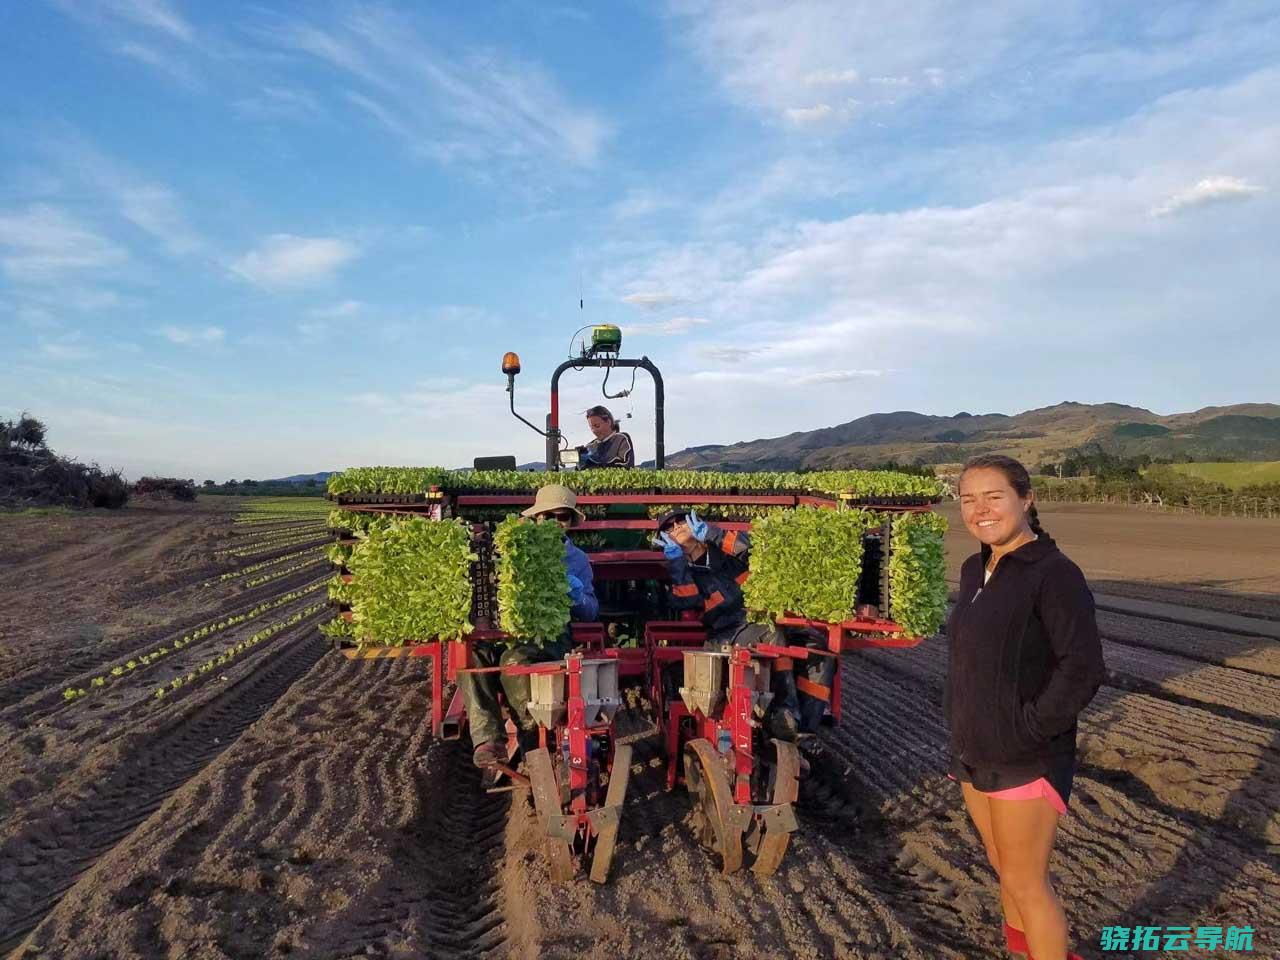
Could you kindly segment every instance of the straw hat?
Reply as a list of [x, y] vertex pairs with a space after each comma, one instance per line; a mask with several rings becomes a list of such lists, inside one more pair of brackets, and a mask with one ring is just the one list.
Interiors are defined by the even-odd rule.
[[585, 515], [576, 507], [577, 499], [573, 491], [564, 485], [552, 484], [540, 487], [537, 492], [534, 504], [522, 512], [521, 516], [533, 518], [542, 514], [564, 509], [570, 509], [575, 513], [580, 521], [585, 519]]

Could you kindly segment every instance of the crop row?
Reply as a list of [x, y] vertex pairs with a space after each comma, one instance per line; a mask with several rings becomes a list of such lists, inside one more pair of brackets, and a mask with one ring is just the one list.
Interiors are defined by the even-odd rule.
[[95, 677], [90, 681], [89, 687], [64, 689], [63, 699], [69, 702], [85, 697], [91, 692], [104, 688], [116, 680], [130, 673], [145, 669], [172, 653], [200, 640], [256, 618], [267, 612], [314, 593], [327, 585], [322, 581], [287, 593], [260, 604], [245, 613], [229, 617], [196, 629], [167, 645], [163, 645], [113, 668], [106, 674]]
[[742, 493], [799, 492], [833, 496], [842, 493], [868, 497], [908, 496], [940, 499], [947, 490], [937, 479], [886, 471], [841, 470], [806, 473], [774, 472], [736, 473], [666, 470], [592, 470], [558, 473], [523, 471], [451, 471], [439, 468], [355, 467], [329, 477], [328, 493], [335, 496], [345, 494], [411, 494], [425, 492], [433, 487], [453, 493], [534, 491], [541, 486], [554, 483], [563, 484], [580, 493], [674, 492]]
[[258, 537], [286, 534], [290, 532], [321, 528], [325, 526], [321, 518], [296, 520], [264, 522], [242, 523], [236, 525], [232, 532], [234, 536], [241, 538]]
[[[212, 586], [256, 572], [269, 566], [275, 565], [319, 550], [319, 547], [311, 547], [253, 564], [234, 571], [229, 571], [212, 580], [204, 582], [203, 586], [207, 587]], [[258, 584], [250, 580], [248, 585], [253, 586]]]
[[183, 687], [195, 682], [198, 678], [226, 664], [263, 641], [298, 623], [325, 608], [326, 603], [318, 603], [309, 606], [285, 619], [272, 624], [243, 641], [228, 647], [219, 655], [200, 664], [187, 674], [175, 678], [168, 683], [157, 687], [153, 695], [157, 699], [162, 699], [168, 694], [175, 693]]
[[315, 521], [321, 518], [322, 514], [307, 515], [237, 515], [232, 522], [239, 533], [252, 533], [255, 528], [273, 526], [304, 525]]
[[269, 573], [246, 581], [245, 587], [250, 589], [291, 575], [302, 570], [312, 567], [324, 561], [324, 556], [318, 555], [312, 558]]
[[271, 550], [316, 540], [326, 534], [322, 527], [305, 533], [270, 538], [252, 543], [216, 551], [214, 556], [229, 556], [241, 559]]
[[328, 505], [321, 497], [293, 498], [271, 498], [248, 498], [237, 516], [237, 520], [266, 516], [287, 517], [310, 516], [319, 516], [327, 511]]

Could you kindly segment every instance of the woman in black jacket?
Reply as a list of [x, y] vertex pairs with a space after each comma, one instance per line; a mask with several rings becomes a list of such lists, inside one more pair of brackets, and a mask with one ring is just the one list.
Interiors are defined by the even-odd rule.
[[970, 460], [960, 478], [961, 517], [982, 548], [963, 565], [958, 599], [948, 623], [950, 658], [945, 701], [951, 741], [951, 776], [961, 782], [965, 803], [999, 878], [1008, 948], [1038, 960], [1075, 960], [1067, 950], [1068, 931], [1064, 912], [1051, 885], [1048, 869], [1059, 817], [1066, 812], [1075, 766], [1077, 716], [1094, 696], [1105, 674], [1091, 593], [1080, 569], [1062, 553], [1039, 525], [1028, 471], [1013, 458], [991, 455]]

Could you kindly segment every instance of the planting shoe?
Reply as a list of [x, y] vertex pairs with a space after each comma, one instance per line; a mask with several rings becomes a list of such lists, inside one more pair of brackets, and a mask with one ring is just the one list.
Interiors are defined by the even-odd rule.
[[503, 762], [506, 758], [504, 753], [495, 742], [486, 742], [476, 746], [473, 752], [473, 763], [477, 768], [486, 769]]

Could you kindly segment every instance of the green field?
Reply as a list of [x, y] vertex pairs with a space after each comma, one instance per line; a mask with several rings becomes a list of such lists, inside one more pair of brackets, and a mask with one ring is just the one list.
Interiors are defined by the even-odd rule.
[[1280, 461], [1259, 462], [1179, 463], [1170, 465], [1170, 468], [1179, 473], [1212, 482], [1220, 483], [1234, 489], [1253, 484], [1280, 483]]

